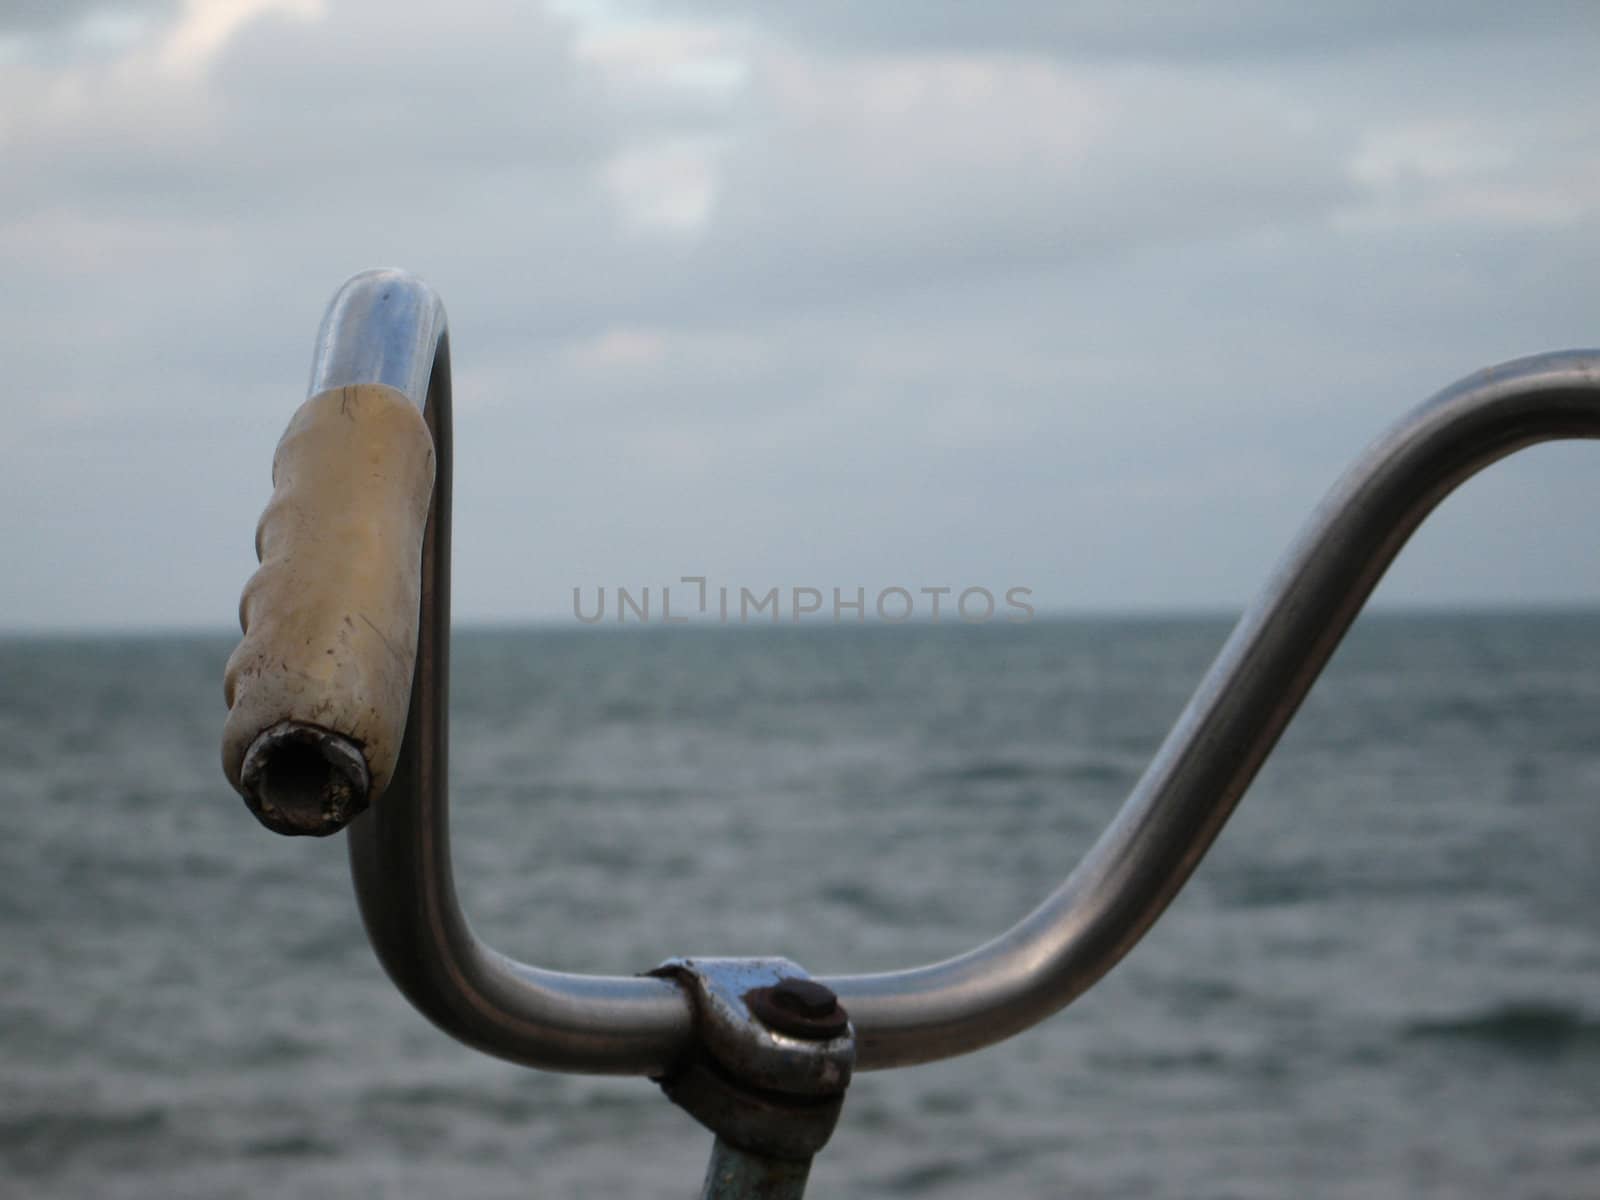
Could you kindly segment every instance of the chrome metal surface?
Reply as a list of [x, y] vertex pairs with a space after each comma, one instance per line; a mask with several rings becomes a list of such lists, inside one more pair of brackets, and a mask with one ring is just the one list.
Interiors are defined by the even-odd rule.
[[794, 1095], [819, 1096], [842, 1092], [848, 1084], [855, 1060], [853, 1034], [847, 1019], [841, 1032], [829, 1039], [800, 1038], [768, 1027], [753, 1011], [748, 1001], [750, 994], [770, 990], [784, 980], [808, 980], [802, 968], [783, 958], [672, 958], [652, 974], [679, 981], [693, 994], [697, 1041], [727, 1073], [753, 1088]]
[[395, 773], [383, 797], [350, 827], [349, 851], [356, 892], [369, 938], [390, 977], [417, 1008], [452, 1036], [487, 1053], [545, 1069], [596, 1073], [661, 1074], [689, 1043], [690, 1013], [683, 992], [668, 980], [639, 977], [589, 977], [546, 971], [516, 963], [480, 943], [458, 906], [451, 867], [447, 790], [450, 585], [451, 398], [447, 323], [443, 306], [430, 287], [402, 271], [373, 271], [353, 277], [333, 298], [319, 334], [309, 390], [375, 382], [397, 387], [422, 409], [436, 446], [435, 488], [424, 540], [418, 650], [408, 722]]
[[[1520, 360], [1473, 374], [1419, 407], [1372, 445], [1330, 493], [1253, 606], [1247, 611], [1119, 814], [1060, 888], [1012, 929], [965, 955], [929, 966], [880, 974], [824, 978], [848, 1010], [856, 1031], [856, 1071], [943, 1059], [1000, 1041], [1060, 1009], [1098, 980], [1133, 947], [1169, 904], [1201, 860], [1385, 569], [1426, 515], [1463, 480], [1500, 458], [1540, 441], [1600, 437], [1600, 352], [1567, 352]], [[676, 985], [657, 978], [583, 977], [545, 971], [508, 960], [477, 941], [459, 908], [451, 872], [447, 804], [450, 438], [448, 349], [443, 309], [427, 286], [397, 271], [358, 275], [333, 300], [319, 338], [311, 390], [358, 382], [390, 382], [422, 405], [437, 446], [438, 479], [424, 547], [421, 633], [408, 727], [395, 777], [381, 803], [351, 826], [351, 866], [367, 930], [387, 970], [414, 1004], [449, 1033], [487, 1052], [532, 1066], [581, 1072], [662, 1075], [690, 1049], [690, 1007]]]
[[667, 1097], [714, 1133], [719, 1141], [761, 1158], [806, 1163], [827, 1144], [837, 1124], [855, 1059], [854, 1035], [846, 1018], [837, 1034], [819, 1037], [812, 1029], [798, 1036], [775, 1029], [759, 1017], [751, 1001], [789, 985], [824, 997], [836, 1012], [838, 1003], [830, 990], [810, 979], [800, 967], [785, 959], [681, 958], [669, 960], [653, 973], [680, 983], [692, 1001], [695, 1034], [686, 1054], [659, 1082]]
[[1252, 607], [1244, 615], [1124, 806], [1064, 884], [1010, 931], [959, 958], [909, 971], [826, 979], [850, 1011], [858, 1033], [858, 1070], [880, 1069], [945, 1058], [1000, 1041], [1052, 1014], [1090, 987], [1127, 953], [1158, 918], [1200, 862], [1380, 577], [1416, 527], [1452, 489], [1489, 464], [1535, 442], [1600, 436], [1600, 352], [1566, 352], [1522, 359], [1475, 373], [1421, 405], [1373, 444], [1333, 488]]
[[812, 1160], [788, 1161], [751, 1153], [731, 1144], [719, 1137], [715, 1140], [700, 1200], [799, 1200], [804, 1195]]
[[358, 273], [345, 283], [330, 302], [318, 332], [307, 396], [312, 396], [335, 387], [377, 383], [398, 389], [424, 412], [437, 362], [443, 364], [448, 405], [448, 322], [442, 302], [431, 288], [404, 270], [380, 269]]

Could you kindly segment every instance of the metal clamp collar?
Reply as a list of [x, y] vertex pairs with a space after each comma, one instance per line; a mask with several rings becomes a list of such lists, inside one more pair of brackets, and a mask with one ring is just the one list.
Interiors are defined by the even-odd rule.
[[833, 992], [787, 959], [673, 958], [649, 974], [674, 980], [685, 990], [691, 1002], [695, 1035], [688, 1056], [658, 1080], [669, 1098], [726, 1141], [755, 1153], [781, 1159], [807, 1160], [825, 1145], [837, 1122], [855, 1062], [854, 1030]]

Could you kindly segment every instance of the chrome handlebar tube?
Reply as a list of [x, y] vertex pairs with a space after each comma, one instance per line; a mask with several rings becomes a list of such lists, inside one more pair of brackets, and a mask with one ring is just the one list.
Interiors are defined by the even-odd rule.
[[[878, 974], [822, 978], [848, 1011], [856, 1037], [856, 1070], [884, 1069], [947, 1058], [1003, 1040], [1059, 1010], [1099, 980], [1153, 925], [1202, 859], [1381, 576], [1419, 523], [1459, 484], [1494, 461], [1541, 441], [1600, 437], [1600, 351], [1543, 354], [1477, 372], [1425, 402], [1371, 445], [1334, 488], [1231, 636], [1119, 813], [1064, 883], [1013, 928], [962, 956], [928, 966]], [[689, 1049], [694, 1019], [683, 989], [659, 977], [594, 977], [547, 971], [510, 960], [477, 940], [460, 909], [452, 878], [447, 789], [451, 458], [449, 338], [442, 306], [427, 285], [400, 271], [358, 274], [333, 299], [318, 339], [311, 391], [374, 381], [401, 389], [422, 409], [436, 446], [436, 483], [423, 549], [420, 635], [407, 729], [394, 779], [380, 802], [350, 827], [350, 859], [363, 919], [381, 962], [412, 1003], [446, 1032], [487, 1053], [541, 1069], [661, 1076]]]
[[349, 852], [355, 888], [368, 936], [388, 974], [412, 1003], [443, 1030], [483, 1052], [542, 1069], [590, 1073], [660, 1075], [679, 1058], [690, 1038], [691, 1015], [682, 990], [665, 978], [593, 977], [547, 971], [517, 963], [483, 944], [472, 932], [460, 908], [453, 880], [448, 808], [448, 720], [452, 458], [451, 386], [447, 324], [443, 306], [426, 283], [399, 271], [372, 271], [352, 278], [332, 300], [318, 337], [309, 394], [358, 383], [385, 383], [402, 391], [422, 410], [436, 449], [434, 494], [424, 536], [418, 648], [406, 730], [393, 778], [381, 801], [349, 827]]
[[1419, 406], [1369, 446], [1326, 497], [1261, 594], [1245, 613], [1119, 812], [1064, 883], [1015, 927], [963, 956], [913, 970], [829, 980], [858, 1026], [858, 1070], [934, 1061], [1003, 1040], [1059, 1010], [1104, 976], [1153, 925], [1199, 864], [1380, 578], [1416, 528], [1445, 496], [1480, 469], [1527, 446], [1551, 440], [1600, 437], [1600, 352], [1561, 352], [1517, 360], [1470, 375]]

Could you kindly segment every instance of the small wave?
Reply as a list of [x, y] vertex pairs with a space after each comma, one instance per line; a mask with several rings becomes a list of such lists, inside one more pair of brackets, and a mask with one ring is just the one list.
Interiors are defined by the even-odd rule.
[[231, 1066], [242, 1069], [279, 1066], [291, 1062], [308, 1061], [326, 1049], [320, 1042], [288, 1032], [276, 1031], [238, 1039], [236, 1044], [227, 1048]]
[[598, 710], [598, 715], [602, 720], [620, 723], [628, 723], [645, 720], [656, 713], [652, 705], [636, 698], [618, 698], [602, 702]]
[[972, 1111], [976, 1105], [976, 1099], [970, 1091], [947, 1090], [943, 1091], [936, 1090], [928, 1093], [919, 1100], [918, 1105], [921, 1112], [938, 1115], [961, 1115]]
[[509, 1124], [525, 1123], [548, 1109], [550, 1105], [548, 1097], [527, 1092], [508, 1094], [487, 1092], [479, 1088], [446, 1084], [425, 1083], [412, 1085], [385, 1086], [370, 1088], [360, 1098], [364, 1108], [415, 1113], [431, 1111], [465, 1113]]
[[1314, 860], [1277, 864], [1258, 863], [1237, 867], [1231, 872], [1220, 874], [1211, 882], [1223, 907], [1231, 909], [1272, 908], [1299, 905], [1324, 899], [1334, 892], [1322, 865]]
[[1015, 782], [1033, 777], [1037, 772], [1025, 763], [1003, 760], [981, 760], [957, 766], [930, 769], [924, 776], [929, 782], [960, 783]]
[[980, 1160], [970, 1162], [959, 1158], [943, 1158], [900, 1170], [883, 1181], [886, 1190], [893, 1194], [921, 1195], [934, 1186], [957, 1181], [981, 1173], [984, 1163]]
[[352, 957], [364, 957], [370, 948], [361, 941], [359, 930], [344, 926], [330, 926], [323, 928], [307, 931], [286, 947], [288, 960], [298, 964], [317, 965], [348, 962]]
[[35, 1112], [0, 1118], [0, 1155], [18, 1169], [29, 1171], [50, 1170], [82, 1153], [112, 1146], [147, 1145], [162, 1138], [167, 1132], [167, 1114], [163, 1108], [150, 1106], [122, 1111], [80, 1112]]
[[926, 910], [915, 903], [888, 893], [869, 884], [849, 881], [840, 881], [823, 886], [819, 896], [825, 906], [841, 911], [851, 920], [898, 927], [912, 925], [928, 919]]
[[1061, 778], [1075, 783], [1110, 785], [1119, 789], [1130, 787], [1138, 777], [1142, 764], [1130, 765], [1115, 760], [1096, 760], [1081, 762], [1066, 768], [1058, 773]]
[[1122, 763], [1105, 759], [1090, 759], [1069, 763], [1034, 763], [1002, 759], [981, 759], [960, 766], [931, 770], [924, 775], [928, 781], [938, 783], [1014, 783], [1041, 779], [1091, 784], [1123, 784], [1133, 777], [1134, 772]]
[[1459, 1017], [1412, 1022], [1405, 1026], [1404, 1033], [1408, 1039], [1469, 1041], [1513, 1053], [1544, 1058], [1579, 1050], [1600, 1050], [1600, 1021], [1572, 1007], [1536, 1001], [1503, 1004]]
[[288, 1134], [283, 1136], [258, 1139], [245, 1145], [242, 1153], [253, 1158], [279, 1158], [296, 1159], [337, 1157], [341, 1152], [341, 1147], [332, 1142], [303, 1134]]
[[1201, 1047], [1187, 1050], [1155, 1050], [1137, 1051], [1115, 1050], [1091, 1052], [1086, 1059], [1095, 1068], [1121, 1074], [1133, 1072], [1147, 1072], [1158, 1074], [1185, 1072], [1209, 1073], [1222, 1071], [1229, 1067], [1229, 1059], [1215, 1048]]
[[935, 1157], [929, 1161], [897, 1170], [880, 1180], [886, 1194], [922, 1195], [932, 1188], [945, 1184], [985, 1180], [1002, 1170], [1014, 1169], [1021, 1163], [1036, 1156], [1060, 1150], [1060, 1139], [1053, 1137], [992, 1138], [990, 1145], [969, 1154], [951, 1154]]

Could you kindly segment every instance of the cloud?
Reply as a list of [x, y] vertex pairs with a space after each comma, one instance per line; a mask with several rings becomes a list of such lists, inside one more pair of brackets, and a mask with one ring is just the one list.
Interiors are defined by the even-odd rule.
[[47, 32], [70, 31], [80, 27], [90, 17], [118, 23], [141, 22], [167, 17], [178, 8], [178, 0], [8, 0], [0, 9], [0, 38], [10, 35], [36, 35]]
[[23, 357], [45, 374], [64, 343], [92, 337], [100, 362], [187, 367], [214, 354], [247, 363], [261, 344], [249, 333], [296, 296], [313, 311], [342, 274], [374, 262], [403, 261], [425, 268], [548, 251], [551, 259], [609, 234], [596, 173], [617, 144], [601, 99], [588, 93], [571, 60], [565, 27], [506, 7], [464, 0], [445, 12], [396, 23], [387, 4], [340, 4], [324, 13], [260, 11], [209, 41], [204, 69], [174, 73], [167, 66], [185, 25], [156, 30], [112, 62], [91, 56], [66, 65], [26, 65], [0, 74], [0, 147], [9, 168], [0, 175], [0, 234]]
[[1339, 168], [1338, 133], [1307, 127], [1293, 99], [1274, 86], [1207, 75], [1129, 67], [1071, 68], [1043, 61], [973, 55], [837, 60], [774, 52], [754, 64], [746, 120], [751, 127], [724, 159], [719, 191], [719, 219], [707, 235], [705, 257], [742, 289], [770, 288], [815, 299], [854, 277], [912, 285], [1034, 264], [1104, 258], [1176, 240], [1230, 235], [1239, 229], [1312, 219], [1350, 197], [1350, 182]]
[[869, 5], [833, 0], [802, 4], [765, 0], [753, 4], [727, 0], [657, 0], [660, 11], [751, 23], [820, 45], [831, 54], [858, 55], [935, 51], [965, 53], [1004, 52], [1081, 59], [1105, 58], [1262, 60], [1282, 56], [1320, 56], [1418, 41], [1450, 41], [1484, 35], [1514, 35], [1565, 30], [1574, 35], [1600, 33], [1600, 13], [1587, 0], [1541, 0], [1514, 6], [1487, 0], [1430, 0], [1400, 5], [1381, 0], [1352, 0], [1336, 5], [1295, 4], [1272, 0], [1156, 0], [1134, 6], [1115, 0], [1082, 0], [1068, 4], [1042, 0], [1007, 3], [1004, 12], [962, 0], [883, 0]]
[[[1240, 603], [1346, 459], [1408, 403], [1487, 360], [1591, 339], [1600, 148], [1591, 120], [1600, 90], [1576, 27], [1499, 37], [1476, 7], [1461, 38], [1413, 15], [1273, 7], [1271, 44], [1250, 50], [1211, 7], [1222, 49], [1181, 53], [1167, 36], [1111, 30], [1100, 48], [1060, 52], [1037, 23], [1091, 20], [1094, 8], [987, 10], [983, 36], [895, 37], [877, 8], [852, 18], [883, 30], [854, 39], [797, 34], [785, 21], [847, 20], [843, 9], [765, 11], [749, 21], [701, 5], [689, 21], [575, 20], [492, 0], [421, 7], [404, 23], [378, 0], [230, 3], [158, 10], [113, 47], [64, 30], [23, 39], [0, 80], [0, 345], [12, 387], [0, 400], [0, 473], [23, 501], [0, 520], [0, 542], [20, 579], [0, 621], [230, 620], [275, 440], [300, 393], [322, 304], [344, 276], [371, 265], [406, 265], [433, 281], [451, 308], [458, 388], [457, 608], [465, 616], [561, 615], [575, 583], [659, 583], [691, 571], [737, 573], [762, 586], [1018, 576], [1050, 607]], [[1396, 595], [1440, 597], [1594, 595], [1600, 565], [1555, 537], [1503, 540], [1514, 562], [1492, 569], [1462, 526]], [[1490, 495], [1499, 523], [1546, 529], [1593, 490], [1580, 469], [1555, 461]], [[177, 546], [182, 559], [130, 587], [105, 587]]]
[[1583, 150], [1588, 136], [1573, 120], [1554, 113], [1530, 129], [1525, 123], [1492, 118], [1422, 119], [1396, 122], [1370, 131], [1350, 161], [1350, 175], [1367, 193], [1369, 202], [1344, 218], [1354, 224], [1475, 225], [1511, 227], [1574, 227], [1600, 213], [1600, 164]]

